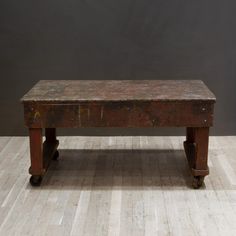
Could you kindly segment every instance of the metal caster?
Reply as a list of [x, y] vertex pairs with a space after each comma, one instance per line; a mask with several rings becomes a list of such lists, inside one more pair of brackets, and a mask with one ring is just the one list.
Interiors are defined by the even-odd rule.
[[42, 180], [42, 176], [34, 175], [30, 177], [30, 184], [33, 186], [40, 186]]
[[194, 189], [199, 189], [203, 184], [204, 180], [204, 176], [194, 176], [193, 179], [192, 185]]
[[59, 156], [59, 154], [58, 150], [56, 150], [52, 158], [54, 160], [58, 160]]

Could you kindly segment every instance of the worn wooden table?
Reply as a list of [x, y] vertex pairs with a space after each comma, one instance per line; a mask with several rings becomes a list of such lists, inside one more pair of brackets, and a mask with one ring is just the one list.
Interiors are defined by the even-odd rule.
[[[213, 112], [215, 100], [215, 96], [209, 90], [202, 81], [196, 80], [101, 80], [75, 80], [71, 81], [67, 80], [50, 81], [42, 80], [37, 83], [21, 100], [24, 106], [24, 115], [25, 123], [29, 130], [30, 146], [31, 166], [28, 172], [31, 174], [30, 183], [34, 186], [40, 185], [43, 175], [45, 174], [51, 159], [57, 159], [59, 155], [57, 148], [59, 143], [56, 137], [56, 128], [65, 127], [72, 128], [85, 127], [186, 127], [186, 139], [184, 146], [187, 158], [193, 177], [193, 187], [198, 188], [202, 185], [205, 176], [209, 174], [207, 162], [208, 152], [209, 128], [213, 123]], [[45, 129], [46, 141], [42, 142], [43, 129]]]

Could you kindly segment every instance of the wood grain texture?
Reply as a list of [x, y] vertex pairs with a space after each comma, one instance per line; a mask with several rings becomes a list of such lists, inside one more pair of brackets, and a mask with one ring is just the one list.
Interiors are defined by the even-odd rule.
[[211, 175], [206, 177], [205, 182], [206, 188], [197, 191], [192, 189], [189, 180], [190, 173], [182, 146], [185, 137], [128, 137], [59, 137], [60, 143], [60, 162], [53, 162], [43, 180], [42, 186], [36, 189], [30, 186], [28, 182], [29, 150], [28, 137], [0, 137], [0, 235], [51, 235], [80, 235], [102, 236], [109, 235], [148, 235], [178, 235], [185, 236], [225, 235], [234, 236], [236, 232], [236, 164], [235, 160], [236, 144], [236, 137], [211, 137], [209, 145], [209, 163], [211, 170]]

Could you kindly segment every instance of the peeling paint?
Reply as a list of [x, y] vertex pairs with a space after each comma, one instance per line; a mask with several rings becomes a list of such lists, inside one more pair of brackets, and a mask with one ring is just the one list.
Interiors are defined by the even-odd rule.
[[34, 115], [34, 120], [36, 120], [40, 118], [41, 116], [39, 112], [40, 111], [36, 111]]

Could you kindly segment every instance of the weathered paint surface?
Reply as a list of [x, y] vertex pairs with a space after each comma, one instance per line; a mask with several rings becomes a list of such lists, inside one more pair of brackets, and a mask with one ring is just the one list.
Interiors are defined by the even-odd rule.
[[213, 103], [195, 102], [151, 102], [107, 102], [109, 103], [102, 102], [92, 103], [86, 102], [78, 104], [41, 104], [35, 103], [25, 104], [25, 118], [26, 126], [31, 127], [152, 127], [175, 126], [180, 126], [203, 127], [212, 126], [213, 120]]
[[26, 126], [35, 128], [44, 127], [161, 127], [165, 126], [206, 127], [212, 126], [215, 97], [201, 81], [156, 81], [145, 80], [141, 81], [41, 81], [28, 93], [23, 98]]
[[[185, 143], [185, 149], [194, 180], [193, 186], [199, 188], [202, 184], [205, 176], [209, 174], [209, 170], [207, 164], [209, 129], [213, 122], [213, 117], [215, 98], [214, 96], [201, 81], [152, 81], [144, 80], [142, 81], [41, 81], [23, 97], [22, 101], [24, 105], [25, 124], [29, 127], [30, 135], [31, 165], [30, 172], [32, 175], [31, 180], [31, 184], [37, 184], [39, 180], [38, 176], [42, 177], [45, 173], [52, 157], [56, 151], [58, 144], [58, 140], [56, 143], [56, 128], [63, 127], [162, 127], [166, 126], [171, 127], [187, 127], [187, 140]], [[42, 145], [42, 129], [46, 127], [46, 140], [45, 145]]]
[[51, 103], [56, 102], [65, 103], [69, 102], [90, 101], [134, 101], [165, 101], [194, 100], [215, 101], [215, 97], [202, 81], [198, 80], [70, 80], [42, 80], [37, 83], [22, 99], [23, 102], [27, 102], [38, 101]]

